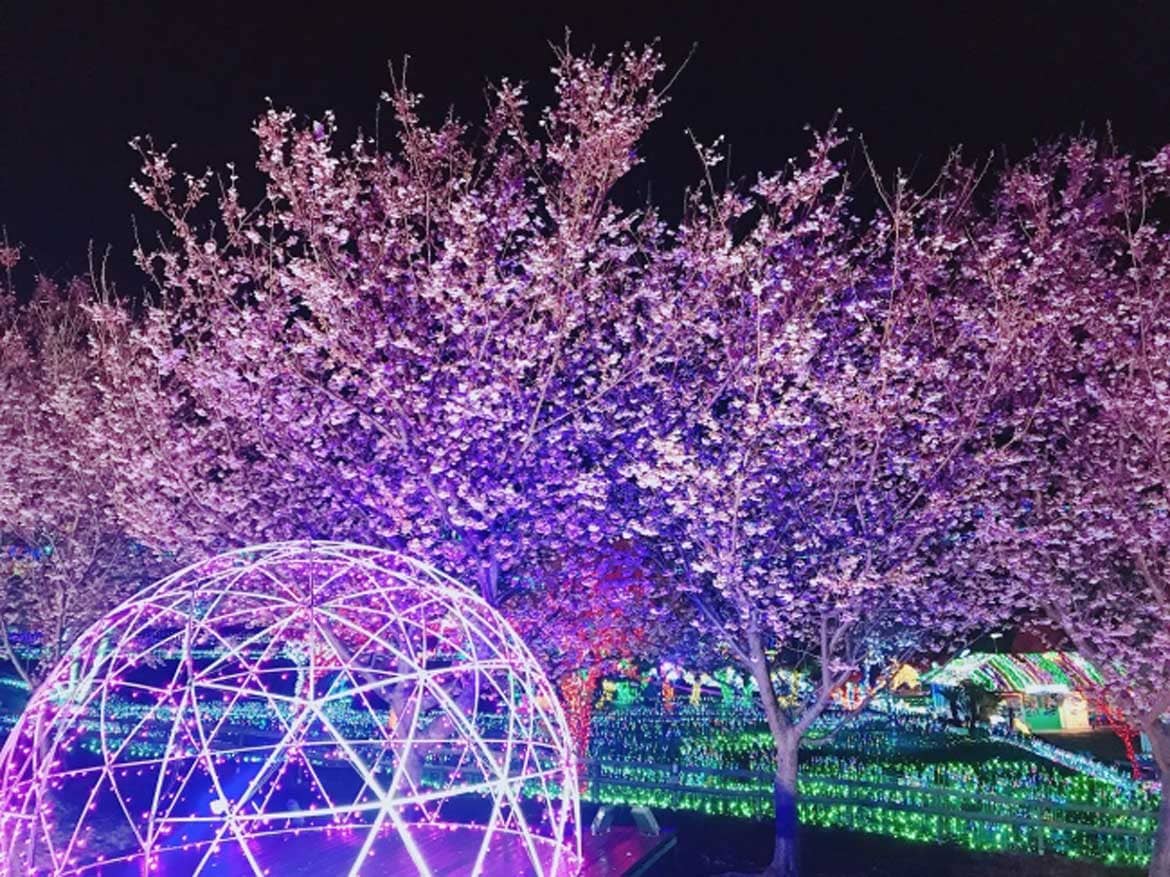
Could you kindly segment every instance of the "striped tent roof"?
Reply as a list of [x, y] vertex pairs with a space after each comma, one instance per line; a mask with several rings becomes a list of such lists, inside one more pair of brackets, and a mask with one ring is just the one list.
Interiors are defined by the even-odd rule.
[[1103, 685], [1103, 679], [1095, 667], [1074, 652], [1049, 652], [1007, 654], [983, 653], [968, 653], [922, 675], [924, 683], [953, 688], [968, 679], [989, 690], [1004, 692], [1022, 692], [1054, 686], [1065, 686], [1072, 690], [1089, 690]]

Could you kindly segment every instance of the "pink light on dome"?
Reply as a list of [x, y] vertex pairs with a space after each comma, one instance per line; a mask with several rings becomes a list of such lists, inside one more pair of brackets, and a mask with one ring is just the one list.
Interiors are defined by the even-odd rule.
[[491, 874], [507, 859], [507, 871], [551, 877], [575, 873], [580, 861], [579, 807], [573, 747], [555, 693], [531, 653], [506, 621], [476, 594], [425, 564], [393, 552], [340, 543], [302, 542], [255, 546], [204, 561], [149, 586], [89, 629], [36, 693], [0, 753], [0, 875], [93, 875], [135, 873], [274, 873], [272, 856], [327, 843], [330, 857], [316, 874], [356, 874], [367, 860], [402, 863], [427, 876], [440, 849], [449, 868], [452, 842], [458, 841], [462, 874]]

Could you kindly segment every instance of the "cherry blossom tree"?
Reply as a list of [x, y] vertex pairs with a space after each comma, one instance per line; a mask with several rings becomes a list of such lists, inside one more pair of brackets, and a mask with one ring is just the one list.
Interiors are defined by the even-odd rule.
[[[593, 676], [650, 644], [650, 627], [667, 619], [654, 609], [644, 577], [600, 574], [598, 564], [622, 529], [624, 508], [609, 495], [621, 448], [608, 430], [620, 389], [651, 365], [670, 332], [669, 294], [648, 282], [646, 269], [664, 235], [653, 211], [623, 211], [611, 199], [612, 186], [639, 161], [634, 144], [661, 109], [658, 55], [648, 48], [598, 60], [558, 54], [556, 103], [539, 115], [540, 138], [531, 138], [522, 90], [505, 82], [495, 91], [483, 129], [476, 132], [449, 118], [434, 128], [422, 122], [420, 97], [401, 86], [388, 96], [399, 137], [389, 152], [364, 136], [342, 151], [331, 117], [301, 124], [291, 112], [269, 111], [257, 124], [266, 197], [252, 208], [242, 206], [234, 170], [224, 179], [177, 176], [168, 156], [139, 141], [144, 173], [134, 188], [165, 226], [157, 246], [139, 249], [138, 260], [156, 281], [155, 299], [142, 315], [105, 302], [94, 306], [101, 391], [113, 411], [105, 454], [117, 462], [116, 505], [139, 539], [189, 556], [257, 540], [323, 535], [406, 548], [473, 580], [489, 600], [498, 601], [502, 574], [515, 592], [504, 606], [566, 687], [578, 667]], [[624, 623], [631, 612], [644, 618], [640, 630]]]
[[[806, 160], [743, 189], [715, 187], [716, 149], [698, 149], [706, 177], [677, 226], [617, 202], [613, 188], [639, 163], [638, 142], [663, 109], [662, 61], [651, 47], [599, 58], [557, 53], [554, 102], [533, 117], [521, 88], [506, 81], [492, 89], [483, 125], [426, 121], [421, 97], [399, 82], [386, 97], [396, 125], [393, 143], [361, 135], [344, 147], [331, 115], [308, 121], [272, 108], [256, 123], [263, 196], [248, 204], [236, 173], [179, 175], [168, 152], [137, 140], [143, 169], [133, 187], [162, 229], [136, 256], [156, 288], [140, 312], [72, 285], [62, 291], [44, 283], [30, 305], [17, 304], [9, 281], [0, 299], [0, 458], [0, 534], [10, 549], [0, 630], [10, 657], [12, 624], [39, 631], [50, 655], [167, 550], [177, 559], [252, 541], [319, 536], [405, 548], [470, 580], [523, 625], [553, 673], [565, 679], [659, 647], [663, 630], [687, 614], [661, 611], [660, 583], [672, 582], [703, 638], [716, 641], [755, 678], [775, 747], [777, 843], [769, 874], [795, 873], [797, 749], [815, 722], [839, 718], [833, 694], [860, 673], [876, 692], [903, 655], [1010, 613], [1046, 613], [1110, 679], [1109, 703], [1148, 733], [1163, 771], [1170, 765], [1170, 655], [1167, 485], [1170, 365], [1163, 224], [1170, 151], [1141, 166], [1082, 140], [1039, 152], [992, 184], [990, 210], [979, 206], [981, 175], [954, 158], [925, 192], [872, 174], [882, 210], [869, 219], [854, 211], [836, 130], [817, 138]], [[598, 560], [621, 544], [652, 574], [599, 574]], [[1152, 873], [1170, 875], [1170, 806], [1164, 802]], [[806, 670], [810, 685], [782, 698], [772, 683], [780, 668]], [[0, 267], [19, 257], [4, 244]]]
[[[1084, 138], [1041, 151], [1006, 174], [983, 232], [979, 270], [1003, 297], [1014, 299], [1018, 323], [1012, 355], [1013, 413], [998, 441], [994, 504], [980, 529], [1018, 612], [1040, 612], [1062, 629], [1081, 654], [1093, 661], [1107, 681], [1099, 698], [1147, 736], [1163, 777], [1170, 776], [1170, 515], [1170, 239], [1163, 217], [1170, 192], [1170, 147], [1145, 164]], [[1170, 876], [1170, 798], [1164, 790], [1150, 874]]]
[[[100, 395], [94, 383], [96, 370], [88, 345], [89, 322], [84, 307], [91, 293], [88, 285], [76, 280], [62, 287], [42, 278], [28, 301], [20, 302], [10, 285], [0, 289], [0, 448], [0, 547], [0, 656], [32, 688], [88, 624], [161, 569], [163, 560], [130, 540], [120, 525], [109, 493], [118, 474], [95, 452], [89, 435], [105, 428]], [[6, 267], [18, 257], [14, 248], [3, 254]]]
[[602, 679], [637, 671], [647, 662], [693, 650], [693, 637], [689, 637], [689, 612], [666, 582], [653, 575], [647, 562], [627, 546], [592, 552], [588, 558], [573, 557], [556, 568], [545, 568], [529, 586], [514, 590], [501, 608], [537, 656], [563, 698], [567, 719], [581, 758], [587, 757], [593, 708]]
[[159, 245], [140, 248], [138, 260], [158, 284], [154, 305], [143, 319], [101, 310], [105, 377], [111, 398], [122, 399], [125, 422], [149, 453], [120, 452], [127, 478], [118, 503], [140, 539], [183, 546], [320, 533], [407, 548], [475, 581], [489, 601], [500, 598], [501, 576], [569, 555], [578, 543], [606, 545], [621, 528], [608, 495], [616, 450], [605, 430], [618, 390], [648, 368], [672, 330], [669, 296], [648, 281], [646, 267], [664, 235], [654, 211], [620, 209], [611, 189], [638, 161], [636, 142], [662, 108], [659, 55], [649, 48], [598, 59], [557, 53], [555, 103], [539, 114], [539, 137], [532, 137], [522, 89], [506, 81], [492, 91], [487, 118], [477, 131], [449, 117], [432, 127], [423, 120], [420, 97], [401, 84], [387, 98], [397, 124], [397, 140], [390, 149], [363, 135], [343, 150], [331, 115], [301, 124], [292, 112], [270, 110], [256, 125], [266, 195], [256, 205], [244, 205], [233, 169], [226, 178], [177, 176], [168, 155], [140, 141], [144, 173], [134, 188], [164, 225]]
[[[814, 722], [827, 716], [834, 692], [858, 671], [870, 679], [896, 667], [896, 655], [981, 617], [956, 571], [972, 542], [973, 510], [964, 500], [982, 481], [978, 439], [992, 424], [1002, 373], [994, 330], [1000, 318], [993, 301], [961, 271], [976, 175], [954, 162], [927, 196], [914, 195], [903, 179], [881, 192], [889, 211], [864, 224], [850, 210], [850, 187], [833, 152], [842, 139], [834, 132], [817, 139], [806, 163], [761, 180], [747, 193], [726, 191], [695, 198], [678, 234], [678, 245], [659, 266], [680, 293], [679, 312], [692, 328], [626, 409], [654, 408], [650, 430], [631, 420], [628, 431], [639, 436], [625, 471], [642, 489], [643, 514], [630, 530], [659, 542], [693, 599], [704, 634], [719, 640], [756, 681], [776, 750], [776, 848], [768, 874], [795, 874], [797, 747]], [[811, 668], [809, 694], [782, 705], [773, 684], [774, 665]], [[699, 150], [709, 168], [720, 160], [712, 150]]]

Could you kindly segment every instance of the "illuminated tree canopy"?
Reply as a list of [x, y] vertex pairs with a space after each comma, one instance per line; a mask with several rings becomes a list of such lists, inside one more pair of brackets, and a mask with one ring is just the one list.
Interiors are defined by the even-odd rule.
[[[1144, 731], [1163, 776], [1170, 767], [1170, 146], [1145, 162], [1083, 137], [1059, 141], [997, 171], [954, 153], [932, 178], [860, 165], [864, 143], [834, 123], [777, 172], [736, 180], [722, 142], [695, 143], [698, 181], [677, 215], [632, 197], [672, 80], [653, 44], [605, 56], [577, 53], [556, 49], [551, 98], [538, 108], [514, 81], [490, 87], [480, 123], [433, 117], [402, 78], [387, 95], [386, 129], [349, 139], [329, 111], [313, 119], [272, 106], [256, 121], [258, 175], [186, 173], [172, 151], [135, 139], [142, 166], [132, 186], [158, 229], [133, 254], [154, 289], [131, 303], [83, 283], [16, 295], [11, 277], [20, 248], [0, 246], [0, 379], [0, 652], [31, 687], [93, 619], [154, 574], [241, 545], [302, 538], [351, 540], [406, 552], [450, 571], [514, 620], [561, 690], [583, 751], [599, 676], [621, 664], [720, 655], [751, 677], [774, 747], [777, 830], [769, 877], [796, 873], [798, 748], [814, 726], [857, 716], [909, 657], [957, 649], [964, 638], [1042, 618], [1102, 670], [1100, 700], [1127, 732]], [[552, 690], [510, 628], [461, 589], [398, 556], [314, 544], [318, 560], [297, 560], [299, 547], [229, 555], [156, 586], [91, 629], [35, 701], [6, 757], [5, 842], [61, 869], [97, 859], [96, 842], [150, 856], [235, 844], [253, 870], [245, 840], [290, 822], [361, 830], [366, 853], [400, 822], [402, 843], [473, 794], [486, 795], [484, 840], [512, 831], [535, 868], [556, 870], [535, 839], [565, 840], [573, 795], [536, 823], [517, 802], [555, 799], [571, 769]], [[1164, 797], [1152, 872], [1170, 875], [1170, 796]], [[247, 753], [236, 729], [253, 721], [273, 737]], [[221, 750], [257, 766], [221, 775]], [[204, 807], [181, 828], [156, 814]], [[630, 569], [605, 574], [598, 558], [627, 557]], [[281, 804], [282, 776], [310, 776]], [[841, 690], [862, 680], [868, 694], [846, 700]], [[46, 656], [22, 663], [13, 643]]]

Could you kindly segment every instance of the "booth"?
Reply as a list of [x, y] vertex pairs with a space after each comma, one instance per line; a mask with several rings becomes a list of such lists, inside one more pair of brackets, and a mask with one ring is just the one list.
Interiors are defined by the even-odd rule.
[[1093, 724], [1092, 694], [1103, 684], [1103, 679], [1095, 667], [1074, 652], [1044, 652], [1007, 654], [975, 652], [962, 655], [923, 674], [923, 681], [930, 687], [933, 707], [942, 714], [947, 711], [957, 689], [972, 684], [996, 695], [1000, 699], [998, 713], [1031, 733], [1078, 732], [1090, 730]]

